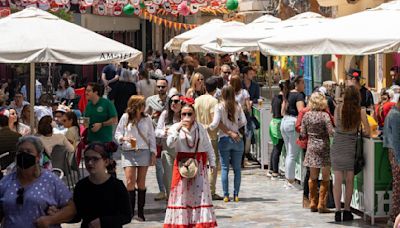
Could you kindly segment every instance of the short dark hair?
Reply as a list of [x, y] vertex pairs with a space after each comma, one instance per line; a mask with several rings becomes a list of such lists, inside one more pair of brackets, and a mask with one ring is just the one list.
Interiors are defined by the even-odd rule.
[[164, 77], [160, 77], [162, 78], [158, 78], [156, 82], [161, 81], [165, 81], [168, 85], [168, 80]]
[[399, 67], [398, 66], [394, 66], [390, 68], [390, 71], [395, 71], [393, 72], [399, 73]]
[[243, 74], [246, 74], [250, 71], [255, 71], [252, 67], [248, 66], [244, 66], [241, 71]]
[[214, 69], [215, 65], [215, 62], [211, 61], [207, 63], [207, 68]]
[[100, 98], [103, 94], [103, 90], [101, 85], [100, 87], [100, 84], [93, 82], [91, 82], [86, 85], [92, 87], [93, 93], [96, 92], [97, 92], [98, 96], [100, 96]]
[[9, 126], [9, 119], [8, 117], [4, 115], [0, 115], [0, 127], [5, 127]]
[[51, 134], [53, 130], [51, 123], [52, 123], [52, 117], [48, 115], [43, 117], [42, 117], [39, 122], [38, 127], [38, 134], [45, 136]]
[[216, 90], [217, 89], [218, 81], [218, 80], [216, 76], [211, 76], [213, 77], [208, 78], [205, 82], [206, 91], [209, 93], [210, 93]]

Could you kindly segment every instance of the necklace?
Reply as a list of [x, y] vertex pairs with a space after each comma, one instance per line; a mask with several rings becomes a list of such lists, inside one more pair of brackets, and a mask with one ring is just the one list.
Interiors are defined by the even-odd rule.
[[188, 134], [184, 131], [185, 136], [185, 140], [187, 145], [190, 149], [193, 149], [195, 146], [197, 139], [197, 132], [195, 132], [195, 135], [192, 146], [189, 142], [187, 135]]

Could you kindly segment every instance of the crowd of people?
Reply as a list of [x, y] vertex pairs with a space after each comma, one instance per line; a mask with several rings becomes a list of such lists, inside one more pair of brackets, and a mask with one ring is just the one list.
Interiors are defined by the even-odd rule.
[[[4, 221], [4, 227], [47, 227], [64, 223], [81, 222], [81, 227], [122, 227], [134, 218], [144, 222], [147, 189], [146, 182], [149, 166], [155, 166], [157, 182], [159, 192], [153, 200], [167, 200], [167, 205], [164, 227], [217, 227], [217, 222], [212, 200], [240, 202], [241, 171], [247, 159], [252, 159], [248, 152], [257, 123], [252, 112], [252, 107], [260, 98], [260, 86], [254, 79], [256, 72], [243, 53], [235, 63], [228, 54], [221, 58], [221, 66], [216, 66], [214, 56], [177, 55], [172, 62], [165, 55], [148, 53], [144, 62], [137, 68], [127, 63], [113, 63], [105, 66], [98, 81], [88, 83], [85, 87], [84, 99], [88, 101], [82, 110], [77, 109], [75, 102], [82, 98], [76, 94], [68, 77], [63, 77], [55, 94], [41, 94], [37, 99], [40, 105], [30, 106], [21, 90], [13, 92], [13, 100], [2, 98], [0, 105], [0, 140], [3, 150], [10, 153], [0, 160], [0, 167], [6, 171], [0, 182], [0, 216]], [[399, 85], [383, 91], [375, 108], [372, 93], [361, 84], [361, 71], [351, 68], [345, 85], [338, 86], [332, 82], [326, 82], [308, 97], [304, 94], [305, 86], [303, 77], [299, 76], [279, 81], [280, 92], [271, 101], [272, 120], [269, 124], [271, 140], [274, 146], [271, 157], [268, 174], [273, 180], [286, 179], [285, 188], [295, 188], [295, 160], [300, 150], [304, 150], [304, 165], [308, 170], [304, 182], [304, 196], [303, 205], [313, 212], [326, 213], [331, 211], [326, 207], [332, 169], [334, 174], [333, 194], [336, 211], [334, 221], [346, 221], [354, 219], [349, 207], [353, 189], [355, 156], [358, 134], [368, 136], [372, 134], [368, 115], [372, 115], [379, 122], [379, 129], [389, 152], [394, 180], [400, 176], [400, 126], [400, 116]], [[52, 172], [59, 150], [65, 150], [67, 165], [71, 167], [84, 163], [88, 175], [68, 186]], [[393, 222], [400, 211], [400, 184], [394, 181], [391, 218]], [[125, 184], [116, 177], [116, 162], [112, 159], [115, 151], [121, 151], [121, 164], [124, 171]], [[279, 162], [283, 148], [286, 152], [284, 176], [279, 167]], [[343, 212], [341, 206], [342, 186], [343, 180], [346, 186]], [[220, 169], [222, 190], [216, 188], [217, 178]], [[234, 174], [233, 184], [227, 178], [231, 167]], [[35, 119], [31, 121], [30, 113], [33, 109]], [[319, 182], [320, 171], [323, 178]]]

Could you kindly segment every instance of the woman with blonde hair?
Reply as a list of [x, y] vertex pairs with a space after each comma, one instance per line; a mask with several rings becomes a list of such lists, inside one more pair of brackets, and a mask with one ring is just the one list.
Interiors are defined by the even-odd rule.
[[191, 86], [188, 90], [186, 94], [186, 97], [189, 97], [195, 99], [200, 96], [204, 94], [205, 94], [205, 88], [204, 77], [200, 72], [199, 74], [198, 72], [194, 74], [191, 79]]
[[[310, 210], [313, 212], [325, 213], [330, 212], [326, 207], [330, 178], [330, 142], [329, 138], [333, 133], [333, 126], [329, 114], [325, 111], [328, 107], [327, 101], [324, 95], [319, 92], [314, 92], [310, 97], [308, 106], [309, 111], [304, 114], [301, 125], [300, 138], [308, 138], [306, 156], [305, 154], [304, 166], [309, 167], [310, 169], [310, 178], [308, 182], [309, 188]], [[319, 199], [318, 198], [318, 178], [321, 169], [323, 179], [320, 186]]]
[[[361, 99], [359, 90], [354, 86], [348, 86], [344, 92], [343, 103], [340, 103], [335, 110], [334, 119], [335, 117], [335, 131], [330, 153], [331, 160], [331, 164], [335, 177], [333, 190], [336, 210], [335, 215], [335, 220], [336, 222], [353, 220], [353, 216], [350, 210], [350, 205], [353, 193], [354, 177], [354, 168], [357, 137], [359, 129], [361, 129], [361, 124], [363, 125], [364, 135], [368, 136], [370, 133], [370, 129], [367, 118], [366, 109], [361, 107], [360, 103]], [[343, 178], [345, 178], [345, 195], [343, 217], [342, 216], [341, 208], [342, 186]]]
[[[156, 145], [154, 128], [151, 118], [144, 113], [145, 107], [145, 98], [142, 96], [134, 95], [130, 97], [126, 111], [122, 116], [118, 124], [115, 135], [115, 140], [121, 144], [122, 150], [122, 166], [123, 166], [126, 178], [127, 186], [131, 202], [132, 212], [134, 213], [136, 194], [136, 190], [138, 193], [138, 216], [141, 221], [145, 221], [144, 213], [144, 209], [146, 192], [146, 188], [145, 184], [148, 167], [155, 165], [156, 155]], [[136, 185], [139, 189], [135, 189]]]

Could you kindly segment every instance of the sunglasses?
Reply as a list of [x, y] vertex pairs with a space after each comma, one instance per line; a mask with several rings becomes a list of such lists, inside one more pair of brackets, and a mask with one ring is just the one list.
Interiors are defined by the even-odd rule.
[[91, 161], [94, 163], [98, 162], [98, 161], [103, 158], [99, 157], [95, 157], [85, 156], [84, 159], [85, 163], [89, 163]]
[[17, 190], [17, 195], [16, 202], [18, 205], [22, 205], [24, 201], [24, 187], [23, 189], [22, 187]]
[[186, 113], [181, 113], [182, 116], [186, 116], [190, 117], [194, 114], [192, 112], [188, 112]]
[[181, 103], [181, 100], [172, 100], [171, 99], [172, 103], [176, 104]]
[[228, 74], [232, 73], [228, 71], [227, 72], [223, 72], [224, 74]]
[[161, 89], [167, 88], [166, 87], [166, 86], [156, 86]]
[[203, 81], [205, 79], [201, 78], [199, 79], [197, 80], [199, 81]]

